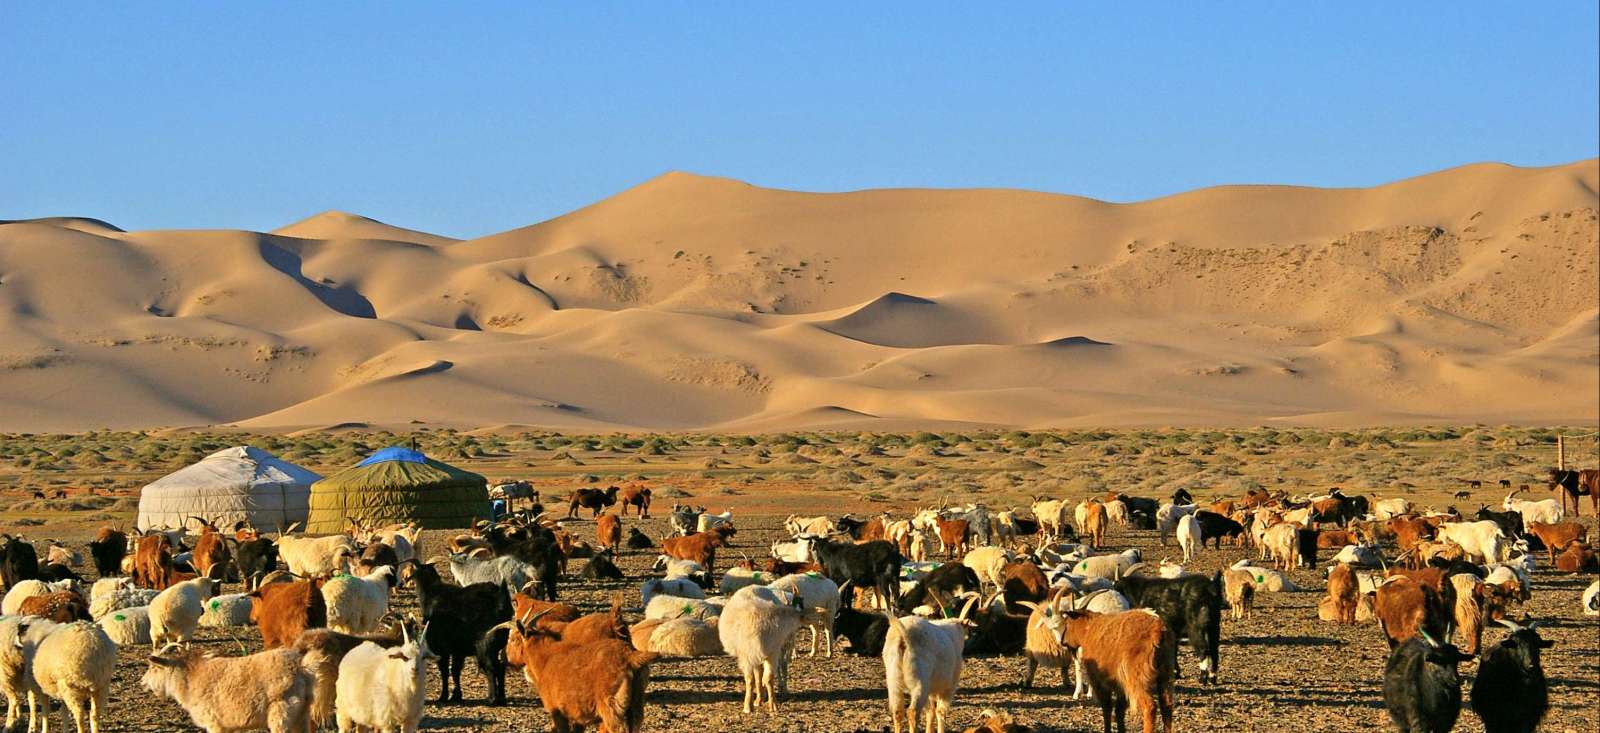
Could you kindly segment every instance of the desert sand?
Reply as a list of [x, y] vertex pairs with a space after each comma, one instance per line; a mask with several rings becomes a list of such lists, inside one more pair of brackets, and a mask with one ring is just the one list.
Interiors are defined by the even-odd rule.
[[342, 424], [524, 425], [567, 430], [758, 431], [983, 424], [1026, 427], [1148, 425], [1591, 424], [1600, 398], [1599, 248], [1600, 160], [1543, 168], [1475, 164], [1363, 190], [1231, 185], [1130, 204], [1013, 190], [882, 190], [821, 194], [773, 190], [724, 179], [673, 172], [556, 219], [478, 239], [455, 240], [332, 211], [271, 231], [125, 231], [93, 218], [52, 218], [0, 223], [0, 430], [56, 431], [213, 425], [275, 430]]

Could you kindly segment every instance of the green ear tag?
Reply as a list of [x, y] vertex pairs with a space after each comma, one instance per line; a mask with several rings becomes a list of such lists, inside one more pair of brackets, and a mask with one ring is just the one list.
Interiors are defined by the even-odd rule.
[[215, 611], [220, 609], [220, 600], [212, 600], [210, 605], [211, 609]]
[[1256, 582], [1260, 583], [1264, 583], [1264, 577], [1262, 576], [1257, 576], [1256, 578]]
[[118, 621], [126, 621], [126, 617], [122, 614], [114, 614], [114, 619]]
[[681, 614], [689, 614], [693, 612], [693, 608], [691, 604], [686, 604], [682, 607]]

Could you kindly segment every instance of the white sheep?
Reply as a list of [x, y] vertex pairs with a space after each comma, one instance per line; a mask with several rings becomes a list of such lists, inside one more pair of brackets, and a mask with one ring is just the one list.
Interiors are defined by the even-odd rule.
[[33, 674], [37, 689], [47, 696], [63, 703], [63, 731], [69, 710], [78, 733], [88, 730], [98, 733], [100, 729], [100, 717], [106, 706], [117, 659], [117, 646], [99, 626], [89, 621], [76, 621], [54, 630], [39, 643], [32, 664]]
[[723, 610], [724, 606], [719, 602], [724, 599], [696, 599], [662, 594], [653, 596], [644, 609], [645, 620], [682, 618], [686, 617], [703, 619], [718, 616]]
[[358, 555], [355, 541], [347, 535], [332, 535], [323, 537], [301, 537], [283, 536], [277, 542], [279, 556], [289, 571], [299, 576], [312, 578], [327, 577], [348, 569], [348, 564]]
[[764, 695], [769, 712], [776, 713], [775, 683], [781, 683], [786, 673], [786, 652], [795, 633], [802, 623], [803, 603], [799, 597], [763, 586], [748, 586], [734, 594], [719, 617], [718, 634], [724, 650], [736, 659], [744, 681], [743, 711], [748, 714], [760, 705]]
[[428, 661], [438, 657], [427, 648], [423, 633], [416, 642], [406, 638], [403, 645], [395, 649], [388, 649], [370, 641], [361, 644], [346, 654], [339, 664], [335, 696], [338, 727], [341, 732], [364, 728], [377, 731], [399, 731], [415, 733], [423, 713]]
[[786, 562], [805, 563], [814, 562], [814, 538], [808, 537], [785, 541], [776, 541], [770, 544], [769, 550], [772, 557]]
[[1164, 558], [1159, 565], [1158, 572], [1159, 577], [1170, 579], [1174, 579], [1195, 574], [1186, 571], [1182, 565], [1177, 563], [1173, 563]]
[[819, 635], [824, 638], [827, 658], [833, 657], [834, 621], [838, 613], [841, 598], [840, 587], [827, 577], [814, 573], [804, 573], [785, 576], [769, 584], [769, 588], [793, 594], [804, 601], [804, 615], [801, 623], [810, 631], [811, 641], [809, 655], [815, 658], [817, 651], [817, 642]]
[[125, 576], [121, 577], [109, 577], [97, 579], [91, 586], [88, 600], [92, 603], [99, 598], [127, 589], [135, 587], [132, 578]]
[[646, 650], [674, 657], [695, 657], [718, 656], [724, 653], [718, 630], [720, 618], [715, 616], [705, 619], [687, 617], [664, 620], [651, 631]]
[[1042, 566], [1049, 565], [1055, 565], [1063, 563], [1072, 564], [1082, 559], [1094, 555], [1093, 550], [1086, 545], [1070, 542], [1054, 542], [1046, 539], [1040, 543], [1034, 553]]
[[250, 618], [254, 601], [248, 594], [224, 594], [212, 598], [205, 603], [199, 625], [204, 627], [221, 628], [247, 626], [251, 623]]
[[1184, 562], [1190, 562], [1203, 542], [1203, 535], [1198, 519], [1191, 513], [1180, 518], [1177, 527], [1176, 533], [1178, 544], [1182, 549]]
[[1245, 571], [1250, 574], [1251, 581], [1257, 592], [1296, 592], [1302, 590], [1284, 574], [1276, 570], [1251, 565], [1245, 560], [1234, 564], [1233, 569]]
[[53, 622], [41, 619], [27, 619], [13, 616], [0, 619], [0, 690], [7, 700], [6, 731], [12, 730], [20, 715], [21, 699], [27, 698], [30, 718], [29, 730], [33, 731], [34, 723], [38, 718], [37, 697], [38, 690], [33, 674], [32, 663], [39, 643], [60, 625]]
[[390, 581], [394, 568], [390, 566], [381, 566], [364, 576], [340, 575], [326, 582], [321, 591], [327, 610], [327, 626], [332, 630], [350, 634], [369, 633], [377, 629], [382, 618], [388, 611]]
[[161, 591], [156, 590], [127, 587], [96, 598], [90, 602], [90, 617], [97, 621], [116, 610], [137, 607], [147, 607]]
[[149, 658], [149, 666], [141, 680], [144, 687], [159, 696], [172, 699], [188, 712], [193, 722], [210, 733], [267, 729], [271, 733], [299, 733], [313, 730], [310, 718], [315, 682], [313, 672], [303, 667], [301, 653], [291, 648], [273, 649], [242, 657], [211, 656], [197, 649], [187, 649], [175, 644], [168, 644]]
[[1167, 544], [1168, 535], [1174, 531], [1182, 517], [1195, 513], [1200, 508], [1195, 504], [1189, 504], [1179, 505], [1171, 503], [1164, 503], [1157, 510], [1156, 519], [1160, 542], [1163, 546]]
[[1345, 545], [1332, 559], [1334, 563], [1347, 564], [1358, 567], [1380, 567], [1383, 563], [1383, 556], [1380, 548], [1375, 545], [1364, 544], [1360, 545]]
[[212, 579], [201, 577], [178, 583], [160, 592], [151, 602], [149, 608], [153, 646], [159, 647], [171, 642], [186, 642], [192, 638], [203, 610], [203, 605], [215, 592], [217, 583]]
[[962, 564], [973, 571], [978, 578], [981, 586], [985, 583], [999, 591], [1003, 583], [1004, 567], [1014, 559], [1013, 552], [1002, 548], [991, 546], [982, 546], [970, 551], [963, 557]]
[[1081, 560], [1072, 568], [1072, 572], [1078, 575], [1115, 580], [1127, 574], [1132, 567], [1141, 561], [1142, 553], [1136, 548], [1131, 548], [1120, 553], [1088, 557]]
[[120, 646], [152, 644], [150, 610], [148, 605], [116, 609], [98, 619], [97, 623], [104, 629], [109, 637]]
[[728, 569], [723, 575], [720, 581], [720, 590], [722, 594], [730, 596], [739, 589], [746, 586], [764, 584], [773, 579], [773, 574], [757, 570], [749, 570], [735, 566]]
[[930, 620], [916, 616], [903, 617], [891, 613], [883, 653], [888, 704], [894, 731], [900, 732], [902, 721], [908, 721], [911, 733], [915, 733], [917, 717], [925, 715], [925, 731], [945, 731], [945, 720], [959, 684], [968, 615], [977, 601], [976, 597], [968, 600], [957, 619]]
[[1112, 589], [1101, 589], [1092, 591], [1077, 597], [1066, 594], [1064, 596], [1071, 599], [1073, 610], [1085, 610], [1102, 614], [1115, 613], [1130, 610], [1132, 606], [1130, 601], [1120, 593]]
[[681, 598], [702, 599], [706, 597], [704, 590], [696, 583], [691, 580], [680, 578], [663, 579], [658, 578], [645, 581], [641, 586], [640, 591], [642, 604], [648, 607], [655, 596], [660, 595], [666, 595]]

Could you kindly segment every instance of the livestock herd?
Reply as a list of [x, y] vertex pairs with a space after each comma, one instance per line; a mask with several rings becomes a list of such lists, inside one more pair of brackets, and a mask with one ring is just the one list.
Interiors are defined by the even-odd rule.
[[[1391, 652], [1381, 675], [1385, 707], [1398, 730], [1436, 733], [1454, 728], [1463, 701], [1459, 662], [1478, 661], [1469, 704], [1489, 732], [1535, 730], [1548, 707], [1538, 622], [1512, 610], [1531, 599], [1531, 575], [1541, 555], [1560, 572], [1600, 571], [1584, 524], [1566, 519], [1565, 504], [1509, 496], [1471, 516], [1420, 509], [1404, 498], [1372, 499], [1335, 490], [1304, 498], [1258, 490], [1201, 502], [1182, 489], [1165, 501], [1113, 492], [1075, 502], [1040, 497], [1025, 509], [938, 505], [904, 517], [789, 516], [766, 558], [729, 560], [738, 527], [734, 514], [675, 504], [667, 518], [674, 535], [656, 541], [621, 520], [627, 509], [649, 516], [648, 488], [574, 491], [564, 520], [545, 514], [532, 492], [532, 507], [449, 537], [431, 558], [416, 526], [360, 527], [326, 537], [270, 536], [242, 523], [226, 530], [198, 517], [193, 528], [127, 534], [107, 526], [87, 545], [96, 580], [79, 575], [82, 558], [67, 546], [1, 536], [0, 689], [7, 697], [7, 729], [19, 723], [25, 701], [29, 732], [46, 719], [49, 699], [58, 700], [78, 730], [99, 731], [120, 645], [150, 647], [144, 687], [179, 704], [206, 731], [416, 730], [425, 713], [429, 665], [439, 670], [438, 703], [462, 702], [461, 672], [470, 657], [488, 680], [488, 705], [507, 703], [506, 675], [519, 668], [557, 730], [638, 731], [643, 724], [651, 664], [664, 657], [732, 656], [743, 680], [743, 713], [776, 712], [805, 630], [811, 656], [845, 653], [881, 658], [891, 727], [942, 732], [959, 690], [964, 660], [976, 655], [1020, 656], [1019, 687], [1029, 689], [1043, 666], [1099, 705], [1103, 729], [1123, 731], [1130, 707], [1145, 732], [1172, 730], [1181, 645], [1192, 654], [1201, 691], [1220, 680], [1224, 612], [1236, 620], [1255, 612], [1257, 596], [1298, 589], [1286, 572], [1329, 558], [1318, 618], [1332, 624], [1374, 622]], [[659, 554], [632, 610], [618, 591], [605, 611], [587, 614], [560, 598], [570, 559], [587, 558], [577, 581], [625, 581], [613, 559], [629, 552]], [[1254, 550], [1254, 556], [1208, 576], [1108, 545], [1118, 528], [1154, 530], [1163, 546], [1173, 539], [1185, 564], [1223, 542]], [[206, 653], [191, 644], [199, 627], [258, 627], [265, 651], [238, 657]], [[987, 712], [979, 733], [1028, 731], [1005, 713]], [[1599, 579], [1571, 603], [1600, 616]], [[417, 611], [402, 619], [391, 609], [397, 593], [414, 593]], [[590, 509], [594, 542], [577, 537], [579, 509]], [[1498, 626], [1507, 632], [1492, 644], [1484, 635]]]

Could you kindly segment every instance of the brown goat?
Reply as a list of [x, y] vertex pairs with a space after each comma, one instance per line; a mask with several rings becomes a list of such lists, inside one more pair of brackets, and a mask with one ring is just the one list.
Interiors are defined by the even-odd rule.
[[1473, 575], [1464, 573], [1451, 576], [1450, 581], [1454, 587], [1456, 600], [1452, 610], [1455, 637], [1464, 641], [1458, 645], [1463, 653], [1475, 655], [1479, 652], [1484, 625], [1488, 622], [1505, 617], [1507, 604], [1512, 595], [1498, 586], [1485, 584]]
[[1411, 516], [1401, 516], [1390, 519], [1387, 524], [1387, 528], [1393, 532], [1396, 544], [1401, 550], [1409, 550], [1419, 542], [1433, 538], [1437, 532], [1437, 526], [1422, 518]]
[[1330, 571], [1327, 583], [1327, 595], [1334, 610], [1335, 621], [1342, 624], [1352, 624], [1356, 622], [1356, 613], [1360, 597], [1359, 584], [1354, 573], [1347, 564], [1340, 563]]
[[1575, 522], [1544, 523], [1538, 522], [1527, 522], [1526, 527], [1527, 532], [1538, 538], [1548, 551], [1551, 563], [1555, 562], [1558, 551], [1563, 550], [1569, 545], [1575, 542], [1585, 541], [1587, 536], [1587, 527], [1581, 523]]
[[724, 525], [684, 537], [670, 537], [662, 540], [662, 549], [664, 554], [671, 558], [694, 561], [705, 567], [708, 573], [712, 572], [717, 548], [728, 546], [728, 538], [736, 532], [733, 527]]
[[631, 633], [622, 616], [622, 594], [614, 594], [611, 608], [607, 611], [585, 615], [569, 622], [552, 621], [544, 625], [545, 629], [557, 633], [562, 641], [581, 643], [591, 642], [606, 639], [613, 639], [631, 643]]
[[967, 537], [970, 523], [964, 519], [946, 519], [940, 518], [936, 520], [939, 539], [948, 559], [954, 559], [965, 554], [968, 549]]
[[619, 516], [610, 513], [606, 513], [596, 518], [596, 529], [597, 543], [600, 548], [618, 549], [621, 545], [622, 535], [622, 526]]
[[1359, 539], [1355, 532], [1347, 530], [1326, 530], [1319, 532], [1317, 538], [1317, 548], [1322, 549], [1340, 549], [1347, 545], [1359, 544]]
[[1086, 507], [1084, 529], [1089, 538], [1091, 548], [1100, 548], [1104, 543], [1104, 538], [1107, 522], [1106, 506], [1098, 502], [1089, 502]]
[[1011, 562], [1003, 566], [1000, 580], [1006, 608], [1014, 614], [1026, 614], [1030, 611], [1020, 603], [1026, 601], [1037, 604], [1044, 601], [1050, 592], [1051, 586], [1048, 579], [1038, 565], [1030, 561]]
[[207, 524], [195, 544], [192, 554], [191, 565], [198, 574], [209, 575], [211, 570], [214, 566], [228, 562], [231, 558], [231, 553], [228, 546], [223, 537], [213, 526]]
[[59, 623], [68, 623], [74, 621], [90, 621], [89, 605], [80, 593], [72, 591], [59, 591], [24, 599], [18, 607], [18, 616], [35, 616]]
[[1587, 543], [1579, 541], [1568, 544], [1564, 552], [1555, 558], [1554, 564], [1557, 571], [1572, 573], [1600, 570], [1600, 557]]
[[806, 563], [786, 561], [775, 558], [765, 558], [760, 568], [752, 567], [746, 569], [759, 570], [781, 577], [787, 575], [809, 572], [822, 572], [823, 568], [819, 563]]
[[1173, 704], [1174, 661], [1176, 657], [1176, 637], [1155, 613], [1142, 609], [1123, 613], [1103, 615], [1085, 611], [1067, 611], [1060, 616], [1056, 630], [1062, 646], [1077, 650], [1085, 676], [1101, 709], [1104, 729], [1109, 732], [1113, 709], [1120, 711], [1131, 706], [1141, 718], [1143, 733], [1155, 733], [1159, 716], [1162, 731], [1170, 733]]
[[142, 537], [137, 541], [134, 554], [133, 575], [135, 584], [140, 588], [161, 590], [169, 586], [172, 572], [172, 545], [166, 534], [154, 533]]
[[879, 516], [869, 520], [861, 528], [859, 536], [855, 541], [861, 543], [877, 540], [887, 540], [886, 527], [883, 516]]
[[1427, 631], [1436, 641], [1445, 639], [1445, 626], [1452, 615], [1450, 608], [1443, 603], [1439, 594], [1433, 587], [1403, 575], [1390, 577], [1374, 591], [1374, 613], [1391, 649], [1403, 642], [1416, 636], [1421, 631]]
[[512, 595], [515, 619], [525, 619], [544, 612], [541, 616], [542, 623], [547, 625], [556, 622], [566, 623], [574, 621], [582, 616], [581, 611], [575, 607], [568, 604], [544, 601], [522, 592]]
[[318, 583], [308, 581], [286, 583], [274, 583], [261, 586], [249, 595], [254, 601], [251, 607], [251, 620], [261, 631], [264, 649], [293, 645], [306, 629], [326, 627], [326, 605]]
[[661, 656], [657, 653], [636, 651], [625, 641], [606, 639], [582, 643], [561, 640], [556, 633], [538, 627], [539, 614], [529, 619], [512, 622], [513, 632], [508, 647], [508, 660], [512, 655], [509, 647], [517, 646], [516, 657], [522, 661], [525, 678], [538, 691], [540, 700], [556, 731], [584, 728], [598, 723], [600, 730], [609, 733], [637, 733], [642, 726], [649, 665]]
[[636, 507], [638, 516], [645, 518], [649, 518], [649, 510], [652, 498], [652, 490], [647, 487], [634, 485], [622, 489], [618, 497], [620, 507], [619, 511], [622, 515], [626, 515], [630, 506]]

